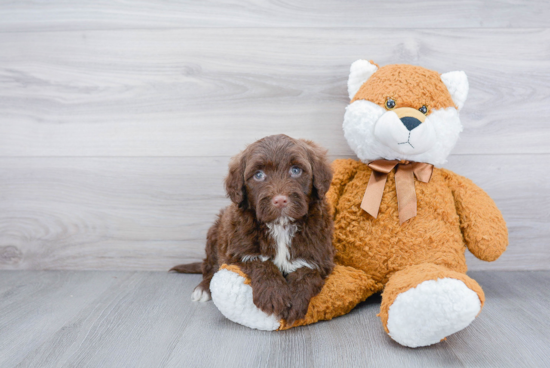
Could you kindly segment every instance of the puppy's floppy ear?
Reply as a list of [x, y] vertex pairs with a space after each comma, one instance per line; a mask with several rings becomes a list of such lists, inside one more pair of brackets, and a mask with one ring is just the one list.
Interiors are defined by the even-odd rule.
[[227, 194], [231, 201], [236, 204], [240, 207], [244, 206], [246, 202], [246, 188], [244, 179], [245, 161], [245, 150], [232, 158], [229, 164], [229, 172], [225, 180], [225, 186]]
[[316, 194], [319, 199], [323, 199], [329, 189], [333, 176], [331, 167], [326, 156], [327, 150], [319, 146], [315, 143], [311, 141], [300, 139], [300, 140], [305, 146], [308, 152], [308, 156], [312, 169], [314, 194]]

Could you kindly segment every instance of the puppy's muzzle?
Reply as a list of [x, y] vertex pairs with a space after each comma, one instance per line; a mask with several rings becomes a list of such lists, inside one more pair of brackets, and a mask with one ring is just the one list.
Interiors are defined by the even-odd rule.
[[406, 107], [398, 108], [393, 110], [397, 115], [401, 121], [404, 126], [410, 131], [414, 129], [424, 122], [426, 118], [426, 116], [418, 110], [412, 108]]

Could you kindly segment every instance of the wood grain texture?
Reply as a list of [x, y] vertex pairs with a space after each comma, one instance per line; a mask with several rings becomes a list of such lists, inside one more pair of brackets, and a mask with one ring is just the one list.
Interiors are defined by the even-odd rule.
[[74, 2], [63, 0], [41, 2], [25, 1], [0, 1], [0, 31], [7, 32], [28, 31], [120, 29], [155, 29], [197, 27], [331, 27], [416, 28], [420, 26], [427, 28], [502, 27], [545, 27], [549, 25], [550, 9], [547, 2], [540, 0], [520, 1], [476, 0], [460, 1], [442, 0], [437, 2], [396, 0], [390, 2], [353, 0], [344, 2], [335, 0], [309, 0], [296, 3], [264, 0], [254, 1], [225, 1], [221, 0], [164, 2], [149, 0], [134, 1], [130, 3], [121, 1], [84, 1]]
[[[525, 367], [546, 367], [550, 361], [550, 352], [547, 348], [550, 344], [550, 318], [546, 317], [546, 309], [550, 301], [550, 295], [548, 287], [550, 276], [549, 272], [472, 272], [471, 276], [476, 279], [483, 288], [486, 296], [486, 302], [479, 323], [474, 323], [462, 333], [457, 334], [452, 349], [466, 367], [504, 367], [508, 366]], [[484, 356], [474, 353], [484, 351]]]
[[372, 59], [382, 65], [392, 63], [412, 63], [440, 71], [463, 70], [469, 75], [471, 92], [461, 115], [465, 130], [454, 154], [480, 154], [549, 153], [550, 77], [550, 29], [414, 29], [246, 28], [208, 29], [190, 28], [175, 30], [144, 30], [0, 33], [0, 144], [0, 156], [229, 156], [248, 143], [266, 135], [283, 132], [293, 136], [310, 138], [329, 148], [332, 155], [352, 155], [342, 133], [341, 125], [346, 104], [346, 82], [350, 64], [358, 58]]
[[[203, 257], [206, 232], [220, 209], [229, 203], [225, 196], [222, 183], [227, 170], [228, 157], [206, 158], [184, 158], [180, 157], [152, 158], [0, 158], [0, 242], [0, 269], [49, 269], [166, 270], [178, 263], [196, 261]], [[467, 251], [468, 263], [471, 269], [516, 270], [550, 269], [549, 227], [550, 199], [550, 183], [544, 173], [527, 164], [547, 161], [550, 155], [453, 155], [446, 167], [471, 179], [488, 192], [499, 206], [508, 224], [510, 235], [510, 247], [497, 262], [488, 263], [477, 260]]]
[[482, 313], [469, 327], [451, 336], [444, 342], [425, 348], [411, 349], [400, 346], [386, 335], [377, 316], [381, 297], [373, 296], [346, 315], [333, 320], [282, 332], [266, 332], [249, 329], [225, 319], [211, 302], [193, 304], [188, 296], [200, 278], [195, 275], [137, 272], [4, 271], [0, 273], [0, 328], [0, 365], [5, 368], [118, 367], [277, 367], [489, 367], [544, 367], [550, 357], [550, 311], [549, 272], [474, 272], [470, 273], [484, 288], [487, 299]]
[[313, 139], [329, 149], [334, 158], [352, 155], [340, 129], [347, 100], [346, 81], [350, 63], [359, 58], [369, 58], [380, 64], [411, 63], [440, 71], [465, 70], [470, 80], [470, 95], [461, 116], [465, 129], [447, 167], [473, 179], [493, 196], [509, 224], [511, 245], [500, 261], [488, 264], [468, 256], [471, 269], [550, 269], [550, 251], [547, 246], [550, 206], [548, 176], [540, 167], [550, 154], [548, 117], [550, 113], [550, 4], [546, 1], [483, 0], [420, 2], [401, 0], [386, 2], [307, 0], [296, 3], [266, 0], [238, 2], [234, 0], [183, 1], [80, 1], [54, 0], [45, 2], [0, 0], [0, 209], [0, 269], [44, 269], [163, 270], [179, 262], [193, 261], [202, 258], [205, 233], [220, 208], [227, 204], [221, 184], [229, 157], [256, 139], [269, 134], [281, 133]]

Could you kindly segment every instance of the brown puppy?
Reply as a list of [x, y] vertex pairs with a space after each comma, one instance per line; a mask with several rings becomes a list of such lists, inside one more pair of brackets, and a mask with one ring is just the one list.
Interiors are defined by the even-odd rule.
[[290, 322], [303, 318], [307, 311], [310, 299], [320, 292], [326, 278], [333, 269], [333, 252], [332, 239], [333, 225], [325, 195], [332, 181], [332, 173], [326, 158], [326, 151], [310, 141], [293, 139], [285, 135], [274, 135], [262, 139], [252, 144], [232, 159], [225, 183], [227, 194], [233, 203], [221, 211], [216, 221], [207, 233], [206, 258], [202, 263], [175, 266], [172, 270], [183, 273], [203, 273], [203, 280], [195, 289], [192, 295], [193, 301], [206, 301], [210, 299], [210, 281], [222, 264], [237, 264], [251, 279], [254, 304], [268, 314], [274, 314]]

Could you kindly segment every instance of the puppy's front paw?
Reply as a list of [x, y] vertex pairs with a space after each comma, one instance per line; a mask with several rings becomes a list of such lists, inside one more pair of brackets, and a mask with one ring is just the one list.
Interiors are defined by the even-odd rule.
[[191, 296], [192, 301], [195, 302], [205, 302], [211, 300], [211, 295], [209, 290], [205, 290], [202, 286], [198, 285], [194, 290]]
[[291, 301], [291, 307], [287, 310], [285, 318], [286, 322], [290, 325], [296, 321], [302, 319], [306, 316], [308, 310], [309, 304], [309, 299], [298, 296], [295, 296]]
[[253, 302], [257, 307], [267, 314], [282, 317], [291, 305], [291, 299], [286, 285], [282, 284], [268, 284], [260, 287], [253, 291]]

